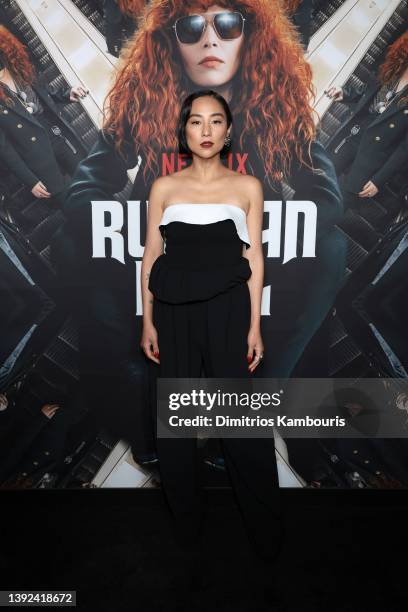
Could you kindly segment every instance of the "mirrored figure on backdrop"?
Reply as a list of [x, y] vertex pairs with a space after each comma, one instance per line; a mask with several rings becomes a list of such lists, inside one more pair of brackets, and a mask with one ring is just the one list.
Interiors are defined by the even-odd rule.
[[347, 121], [333, 137], [329, 147], [330, 155], [339, 176], [343, 175], [341, 182], [344, 199], [345, 208], [359, 209], [362, 203], [382, 192], [385, 185], [398, 172], [407, 168], [408, 160], [408, 31], [401, 36], [387, 49], [385, 57], [375, 76], [359, 87], [348, 86], [342, 87], [333, 86], [326, 93], [331, 99], [350, 105], [352, 113]]

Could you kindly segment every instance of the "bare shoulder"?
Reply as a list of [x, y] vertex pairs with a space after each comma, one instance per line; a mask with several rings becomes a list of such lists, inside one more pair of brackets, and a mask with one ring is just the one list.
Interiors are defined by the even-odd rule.
[[151, 190], [156, 196], [160, 196], [165, 194], [167, 190], [171, 185], [171, 176], [162, 176], [164, 177], [159, 177], [154, 180], [151, 186]]
[[235, 180], [237, 185], [242, 189], [247, 189], [251, 190], [262, 189], [262, 184], [260, 180], [256, 177], [251, 175], [243, 174], [235, 170], [226, 169], [225, 175], [227, 179], [231, 179]]
[[258, 207], [263, 209], [264, 203], [263, 183], [256, 177], [251, 175], [241, 175], [238, 184], [240, 193], [245, 194], [248, 200], [250, 210]]
[[172, 185], [172, 181], [170, 176], [163, 176], [155, 179], [152, 183], [150, 191], [149, 201], [154, 203], [162, 208], [165, 201], [170, 190]]
[[264, 209], [264, 198], [263, 185], [261, 181], [256, 177], [251, 175], [243, 175], [242, 178], [241, 188], [241, 192], [245, 193], [249, 201], [249, 205], [248, 214], [255, 214], [257, 215], [262, 213]]
[[263, 186], [261, 181], [257, 177], [250, 175], [242, 175], [242, 184], [241, 182], [242, 187], [246, 189], [252, 196], [257, 196], [263, 193]]

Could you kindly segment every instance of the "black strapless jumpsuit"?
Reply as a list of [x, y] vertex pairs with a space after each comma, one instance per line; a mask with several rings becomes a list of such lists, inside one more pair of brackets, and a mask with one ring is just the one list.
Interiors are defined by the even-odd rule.
[[[175, 220], [159, 228], [166, 243], [166, 251], [153, 263], [148, 286], [154, 297], [153, 308], [153, 321], [157, 331], [160, 360], [158, 377], [200, 377], [203, 369], [205, 377], [236, 378], [253, 376], [248, 370], [247, 354], [248, 350], [247, 337], [250, 325], [251, 309], [249, 288], [247, 282], [252, 272], [248, 260], [242, 256], [243, 242], [238, 234], [234, 219], [227, 218], [216, 222], [201, 224]], [[274, 517], [280, 516], [279, 501], [279, 487], [274, 440], [269, 438], [221, 438], [220, 442], [228, 474], [242, 516], [248, 531], [257, 538], [266, 538], [265, 529], [270, 531]], [[156, 438], [163, 491], [174, 516], [178, 517], [196, 512], [201, 503], [201, 489], [198, 480], [196, 438]]]

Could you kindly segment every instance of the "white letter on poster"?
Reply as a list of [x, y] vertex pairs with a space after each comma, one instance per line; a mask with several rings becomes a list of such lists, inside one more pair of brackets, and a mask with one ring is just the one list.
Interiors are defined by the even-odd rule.
[[140, 235], [141, 235], [140, 210], [140, 201], [127, 201], [128, 213], [128, 252], [131, 257], [143, 257], [144, 248], [141, 244]]
[[302, 257], [315, 257], [316, 234], [317, 220], [317, 208], [315, 203], [310, 201], [288, 201], [286, 207], [285, 230], [284, 252], [283, 265], [297, 256], [298, 217], [300, 213], [304, 214], [303, 253]]
[[[123, 237], [120, 232], [123, 225], [123, 209], [121, 203], [114, 201], [92, 201], [92, 243], [93, 251], [92, 256], [95, 258], [102, 257], [106, 257], [105, 242], [107, 239], [111, 241], [112, 251], [112, 257], [124, 264], [124, 242]], [[105, 213], [110, 213], [111, 224], [105, 227]]]
[[267, 257], [279, 257], [281, 248], [281, 228], [282, 206], [282, 201], [264, 201], [264, 212], [268, 213], [268, 227], [262, 233], [262, 242], [267, 244]]

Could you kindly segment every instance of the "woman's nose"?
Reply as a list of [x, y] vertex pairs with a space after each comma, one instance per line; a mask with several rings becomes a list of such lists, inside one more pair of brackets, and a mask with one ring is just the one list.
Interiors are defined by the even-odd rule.
[[217, 45], [218, 37], [215, 31], [213, 24], [207, 22], [204, 34], [203, 33], [202, 43], [204, 46], [208, 46]]
[[211, 134], [211, 128], [209, 123], [207, 126], [204, 122], [202, 133], [202, 136], [210, 136]]

